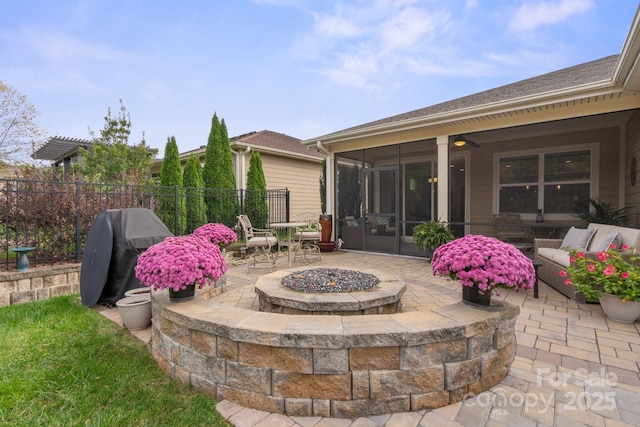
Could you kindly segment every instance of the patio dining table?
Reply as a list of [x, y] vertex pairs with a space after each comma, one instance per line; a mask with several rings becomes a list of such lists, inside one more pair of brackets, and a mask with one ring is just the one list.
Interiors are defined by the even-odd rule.
[[295, 221], [297, 222], [290, 222], [272, 223], [269, 225], [273, 228], [287, 228], [287, 241], [288, 263], [290, 269], [292, 267], [291, 248], [292, 244], [291, 240], [292, 234], [292, 229], [299, 227], [307, 226], [306, 222]]

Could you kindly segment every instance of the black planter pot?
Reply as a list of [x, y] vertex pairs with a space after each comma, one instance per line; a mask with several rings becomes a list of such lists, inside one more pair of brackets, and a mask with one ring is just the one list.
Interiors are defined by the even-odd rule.
[[489, 306], [491, 298], [491, 291], [489, 290], [485, 291], [484, 294], [480, 294], [477, 286], [468, 286], [462, 285], [462, 298], [464, 302], [481, 306]]
[[175, 291], [170, 288], [169, 291], [169, 297], [170, 301], [175, 302], [180, 302], [189, 301], [193, 299], [195, 294], [195, 285], [189, 285], [184, 289], [179, 291]]

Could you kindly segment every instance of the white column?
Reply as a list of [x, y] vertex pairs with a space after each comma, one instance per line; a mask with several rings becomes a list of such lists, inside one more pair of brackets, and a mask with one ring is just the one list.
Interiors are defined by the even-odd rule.
[[437, 146], [437, 163], [438, 191], [437, 196], [438, 208], [436, 216], [437, 220], [449, 221], [449, 155], [449, 139], [448, 135], [439, 135], [436, 140]]
[[235, 175], [236, 181], [236, 185], [237, 189], [246, 189], [246, 175], [247, 171], [246, 166], [246, 155], [250, 152], [250, 148], [248, 146], [246, 149], [237, 151], [233, 150], [236, 156]]
[[335, 189], [334, 174], [334, 153], [331, 152], [327, 157], [325, 173], [326, 181], [326, 186], [325, 190], [326, 194], [326, 214], [333, 214], [333, 206], [335, 194], [334, 189]]

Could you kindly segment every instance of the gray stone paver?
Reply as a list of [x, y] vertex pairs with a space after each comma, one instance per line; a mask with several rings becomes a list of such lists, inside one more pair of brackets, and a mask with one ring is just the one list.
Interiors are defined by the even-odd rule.
[[418, 426], [424, 414], [424, 410], [420, 413], [416, 412], [410, 413], [401, 413], [393, 414], [389, 419], [384, 425], [386, 427], [397, 427], [414, 426]]
[[[310, 427], [407, 426], [489, 427], [494, 426], [591, 426], [612, 427], [640, 425], [640, 324], [624, 324], [606, 320], [598, 304], [576, 304], [540, 281], [538, 299], [533, 299], [533, 293], [517, 293], [502, 289], [499, 298], [520, 305], [521, 309], [516, 325], [518, 343], [517, 356], [507, 377], [493, 389], [471, 399], [431, 411], [410, 413], [410, 418], [403, 418], [406, 414], [390, 414], [353, 420], [313, 417], [288, 417], [245, 408], [228, 401], [219, 402], [217, 408], [220, 414], [238, 427], [266, 427], [270, 416], [284, 425]], [[455, 283], [432, 275], [429, 264], [423, 259], [346, 251], [322, 253], [322, 260], [313, 261], [310, 267], [327, 266], [342, 268], [369, 268], [398, 275], [407, 283], [408, 289], [402, 300], [405, 311], [451, 304], [459, 299], [460, 289]], [[229, 268], [225, 292], [217, 297], [219, 302], [256, 310], [257, 300], [252, 286], [260, 275], [269, 270], [248, 270], [243, 266]], [[615, 379], [601, 387], [585, 384], [587, 378], [605, 380]], [[277, 259], [277, 268], [288, 268], [285, 256]], [[305, 269], [307, 265], [296, 261], [294, 268]], [[603, 396], [598, 403], [598, 391]]]
[[296, 425], [295, 421], [288, 417], [280, 414], [271, 414], [253, 426], [256, 427], [291, 427]]

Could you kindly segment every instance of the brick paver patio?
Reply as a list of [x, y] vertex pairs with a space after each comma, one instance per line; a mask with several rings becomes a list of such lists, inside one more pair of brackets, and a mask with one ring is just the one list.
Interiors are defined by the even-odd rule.
[[[289, 417], [242, 407], [229, 401], [219, 402], [217, 410], [236, 427], [285, 427], [289, 426], [316, 427], [344, 426], [356, 427], [383, 426], [387, 427], [452, 426], [478, 427], [483, 426], [588, 426], [611, 427], [640, 425], [640, 322], [625, 324], [606, 320], [598, 304], [577, 304], [540, 282], [539, 299], [533, 298], [533, 292], [519, 292], [503, 291], [499, 298], [520, 306], [520, 314], [516, 323], [517, 356], [507, 377], [493, 389], [462, 402], [434, 410], [360, 418], [356, 420], [313, 417]], [[407, 284], [408, 289], [402, 300], [404, 310], [418, 310], [429, 305], [446, 305], [460, 300], [460, 286], [432, 274], [429, 263], [423, 259], [347, 251], [322, 254], [322, 259], [313, 262], [310, 267], [369, 268], [399, 275]], [[245, 266], [235, 266], [228, 271], [225, 292], [216, 298], [219, 302], [257, 310], [257, 296], [252, 289], [255, 280], [269, 270], [253, 270], [248, 273]], [[278, 258], [278, 268], [288, 268], [286, 256]], [[149, 332], [137, 332], [139, 338], [148, 341]], [[297, 261], [293, 268], [304, 269], [306, 264]], [[435, 285], [439, 292], [428, 292]]]

